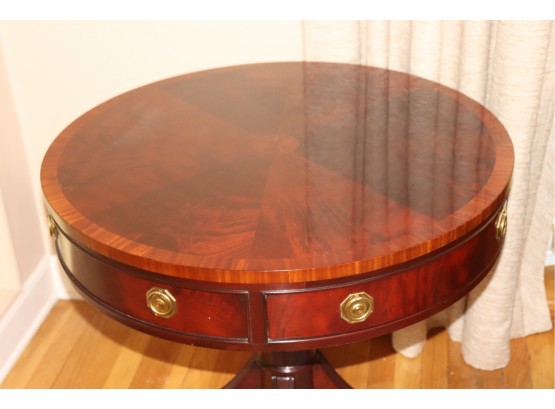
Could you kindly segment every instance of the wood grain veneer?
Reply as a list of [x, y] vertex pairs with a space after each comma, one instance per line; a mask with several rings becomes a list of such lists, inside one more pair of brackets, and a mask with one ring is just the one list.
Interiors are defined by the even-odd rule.
[[[46, 206], [52, 221], [58, 255], [65, 271], [83, 296], [107, 314], [129, 326], [163, 338], [206, 347], [258, 351], [229, 387], [347, 387], [317, 349], [376, 337], [429, 317], [468, 293], [492, 268], [503, 244], [504, 232], [498, 226], [499, 215], [504, 215], [514, 160], [512, 144], [504, 127], [487, 109], [460, 93], [421, 78], [378, 68], [328, 63], [268, 63], [223, 68], [171, 78], [126, 93], [96, 107], [68, 126], [54, 141], [45, 156], [40, 174]], [[376, 306], [364, 321], [347, 323], [339, 308], [350, 294], [367, 293]], [[148, 307], [145, 297], [154, 288], [176, 301], [172, 315], [162, 317]]]
[[71, 124], [52, 144], [43, 161], [41, 180], [48, 208], [59, 227], [80, 244], [104, 256], [135, 267], [181, 278], [227, 283], [287, 283], [316, 281], [367, 273], [421, 257], [461, 238], [491, 217], [505, 200], [513, 165], [513, 148], [505, 129], [488, 110], [458, 92], [414, 76], [381, 69], [350, 65], [315, 63], [273, 63], [224, 68], [177, 77], [134, 90], [100, 105]]

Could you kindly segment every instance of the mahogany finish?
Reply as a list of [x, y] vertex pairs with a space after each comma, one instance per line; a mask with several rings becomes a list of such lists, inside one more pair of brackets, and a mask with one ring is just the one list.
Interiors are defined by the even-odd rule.
[[[302, 286], [264, 285], [234, 285], [179, 279], [129, 267], [82, 249], [61, 232], [57, 236], [57, 251], [63, 267], [78, 290], [83, 296], [112, 317], [134, 328], [165, 338], [185, 343], [225, 349], [264, 351], [284, 351], [328, 347], [386, 334], [427, 317], [451, 304], [469, 291], [486, 275], [497, 258], [502, 243], [496, 239], [495, 218], [460, 242], [417, 262], [407, 263], [375, 273], [362, 274], [349, 279], [327, 280]], [[338, 306], [348, 295], [363, 291], [375, 297], [375, 311], [363, 322], [352, 324], [342, 320]], [[178, 312], [170, 318], [157, 317], [146, 307], [145, 294], [151, 287], [164, 287], [177, 298]]]
[[[245, 387], [326, 387], [343, 383], [314, 349], [365, 339], [396, 330], [436, 313], [469, 292], [494, 265], [504, 240], [496, 224], [508, 194], [514, 158], [512, 144], [504, 127], [488, 110], [462, 94], [435, 83], [399, 72], [354, 65], [304, 62], [258, 64], [224, 68], [180, 76], [138, 88], [102, 104], [73, 122], [51, 145], [42, 165], [41, 180], [48, 210], [55, 223], [57, 250], [61, 263], [79, 291], [104, 312], [130, 326], [164, 338], [209, 347], [261, 351], [230, 386]], [[363, 292], [374, 297], [374, 312], [363, 322], [349, 323], [341, 318], [340, 305], [349, 294]], [[171, 317], [155, 316], [145, 303], [145, 292], [159, 286], [175, 296], [177, 309]]]
[[230, 389], [309, 389], [315, 388], [320, 389], [347, 389], [351, 388], [331, 366], [325, 357], [319, 351], [309, 350], [289, 353], [270, 353], [254, 354], [240, 372], [223, 388]]

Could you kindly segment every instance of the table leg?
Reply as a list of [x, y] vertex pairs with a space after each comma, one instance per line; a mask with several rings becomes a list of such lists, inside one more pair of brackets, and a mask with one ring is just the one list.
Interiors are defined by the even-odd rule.
[[307, 351], [275, 352], [254, 353], [240, 372], [223, 388], [246, 389], [306, 389], [351, 388], [331, 366], [319, 350], [305, 350]]

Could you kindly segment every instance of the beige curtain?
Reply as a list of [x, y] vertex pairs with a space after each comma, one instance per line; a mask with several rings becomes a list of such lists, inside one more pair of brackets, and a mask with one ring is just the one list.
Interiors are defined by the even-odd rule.
[[555, 211], [553, 150], [554, 98], [553, 21], [531, 21], [521, 22], [489, 21], [308, 21], [304, 23], [304, 60], [342, 62], [370, 65], [411, 73], [457, 89], [485, 105], [504, 123], [515, 145], [516, 164], [508, 206], [509, 224], [505, 245], [496, 267], [480, 285], [464, 299], [434, 317], [393, 334], [393, 347], [407, 356], [417, 356], [423, 347], [428, 329], [438, 326], [446, 327], [452, 340], [460, 342], [463, 356], [467, 363], [478, 369], [497, 369], [506, 366], [510, 358], [510, 339], [549, 330], [552, 326], [544, 288], [544, 264], [547, 245]]

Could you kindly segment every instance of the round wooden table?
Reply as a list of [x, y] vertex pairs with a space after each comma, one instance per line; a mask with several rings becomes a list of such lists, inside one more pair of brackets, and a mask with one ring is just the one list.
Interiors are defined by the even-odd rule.
[[164, 338], [205, 347], [255, 351], [252, 359], [227, 387], [315, 388], [347, 386], [317, 349], [364, 340], [405, 327], [444, 309], [470, 291], [489, 271], [499, 255], [507, 225], [506, 202], [514, 161], [512, 143], [502, 124], [484, 107], [460, 93], [424, 79], [388, 70], [347, 64], [287, 62], [228, 67], [179, 76], [133, 90], [99, 105], [68, 126], [52, 143], [42, 164], [41, 177], [50, 226], [61, 264], [80, 293], [101, 310], [130, 327]]

